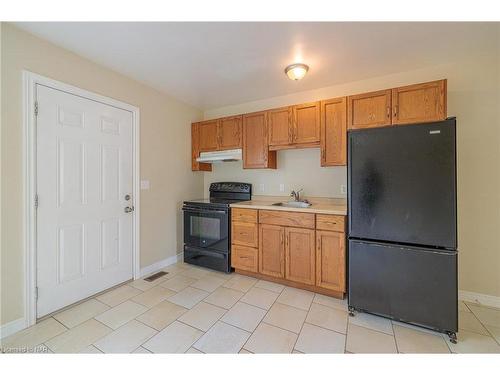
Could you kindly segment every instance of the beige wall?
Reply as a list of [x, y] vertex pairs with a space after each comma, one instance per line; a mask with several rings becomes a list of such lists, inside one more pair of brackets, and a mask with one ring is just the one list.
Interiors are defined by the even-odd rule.
[[[151, 190], [141, 192], [141, 267], [173, 255], [182, 248], [182, 226], [179, 208], [182, 200], [202, 196], [210, 181], [225, 180], [247, 181], [253, 183], [257, 194], [281, 195], [279, 184], [284, 183], [286, 192], [293, 188], [304, 187], [306, 194], [313, 196], [340, 196], [340, 185], [346, 181], [345, 167], [320, 168], [318, 150], [292, 150], [279, 152], [277, 171], [243, 171], [240, 163], [218, 164], [212, 173], [190, 173], [190, 152], [189, 123], [202, 117], [199, 111], [148, 87], [4, 23], [0, 31], [1, 49], [1, 208], [1, 231], [0, 325], [23, 316], [22, 156], [21, 69], [27, 70], [138, 106], [141, 111], [141, 178], [151, 180]], [[204, 119], [362, 92], [446, 77], [449, 81], [448, 114], [458, 117], [458, 203], [459, 207], [460, 289], [500, 297], [500, 241], [497, 233], [500, 226], [500, 110], [500, 28], [498, 34], [480, 42], [484, 45], [484, 55], [469, 56], [465, 50], [462, 58], [452, 63], [284, 96], [205, 111]], [[258, 192], [260, 183], [265, 183], [265, 193]]]
[[[491, 39], [478, 41], [483, 44], [484, 54], [471, 56], [464, 50], [462, 58], [452, 63], [345, 84], [222, 108], [205, 111], [204, 118], [208, 119], [228, 115], [255, 111], [297, 103], [329, 98], [444, 78], [448, 78], [448, 115], [457, 117], [458, 149], [458, 189], [459, 269], [459, 289], [500, 297], [500, 238], [498, 234], [500, 227], [500, 107], [500, 80], [499, 31], [498, 35], [492, 34]], [[286, 192], [295, 187], [304, 187], [307, 195], [338, 196], [340, 184], [345, 183], [345, 168], [319, 168], [319, 150], [293, 150], [278, 153], [278, 171], [263, 170], [243, 171], [240, 163], [217, 164], [213, 172], [204, 172], [205, 192], [210, 182], [220, 180], [233, 180], [254, 183], [256, 194], [282, 195], [278, 189], [280, 183], [285, 183]], [[260, 183], [270, 185], [264, 193], [257, 191]]]
[[[286, 150], [278, 152], [278, 170], [242, 170], [242, 162], [233, 162], [213, 164], [213, 172], [204, 172], [205, 195], [207, 195], [210, 182], [225, 181], [248, 182], [252, 183], [253, 193], [257, 195], [288, 196], [291, 190], [304, 189], [302, 193], [304, 196], [325, 197], [338, 197], [345, 198], [346, 194], [341, 194], [341, 185], [347, 185], [347, 172], [345, 167], [320, 168], [320, 153], [318, 149]], [[280, 191], [280, 184], [284, 184], [284, 192]], [[263, 184], [264, 191], [261, 190]]]
[[2, 176], [2, 192], [1, 293], [1, 310], [0, 325], [23, 317], [23, 261], [22, 130], [22, 78], [21, 73], [23, 69], [129, 103], [140, 108], [141, 126], [141, 178], [151, 180], [151, 190], [141, 192], [141, 268], [174, 255], [182, 249], [182, 230], [180, 206], [183, 199], [196, 198], [203, 194], [203, 176], [190, 171], [190, 123], [201, 118], [202, 112], [144, 85], [31, 35], [4, 22], [2, 26], [2, 107], [2, 152], [1, 156]]

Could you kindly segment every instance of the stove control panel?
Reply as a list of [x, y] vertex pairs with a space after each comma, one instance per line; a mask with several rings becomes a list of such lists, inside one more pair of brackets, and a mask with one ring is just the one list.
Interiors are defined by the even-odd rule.
[[251, 184], [238, 182], [218, 182], [214, 183], [211, 183], [210, 188], [209, 187], [210, 192], [222, 192], [245, 193], [251, 193]]

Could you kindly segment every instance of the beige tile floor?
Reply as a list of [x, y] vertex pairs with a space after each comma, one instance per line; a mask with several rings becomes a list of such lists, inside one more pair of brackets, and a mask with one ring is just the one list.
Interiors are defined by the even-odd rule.
[[121, 286], [72, 307], [2, 340], [0, 347], [3, 351], [14, 348], [61, 353], [319, 353], [500, 353], [500, 309], [459, 301], [459, 342], [455, 346], [442, 334], [368, 314], [357, 313], [353, 318], [348, 316], [346, 302], [310, 292], [235, 274], [224, 274], [185, 264], [179, 263], [165, 268], [168, 274], [152, 282], [137, 280]]

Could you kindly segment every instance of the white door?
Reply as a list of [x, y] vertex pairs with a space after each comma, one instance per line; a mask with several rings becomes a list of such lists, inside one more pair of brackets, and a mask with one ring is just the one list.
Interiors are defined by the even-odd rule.
[[133, 207], [132, 187], [133, 183], [132, 113], [118, 108], [45, 86], [36, 85], [38, 112], [36, 124], [37, 138], [37, 190], [39, 202], [37, 213], [37, 283], [38, 289], [37, 318], [99, 292], [133, 277], [133, 212], [124, 212], [127, 206]]

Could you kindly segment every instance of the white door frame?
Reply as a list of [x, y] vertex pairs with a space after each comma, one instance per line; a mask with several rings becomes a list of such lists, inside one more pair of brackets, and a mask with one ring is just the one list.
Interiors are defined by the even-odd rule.
[[35, 200], [37, 181], [36, 170], [36, 118], [35, 114], [36, 92], [36, 85], [38, 84], [62, 91], [87, 99], [95, 101], [131, 112], [133, 116], [132, 122], [133, 126], [133, 202], [135, 209], [133, 217], [133, 275], [134, 279], [140, 278], [140, 147], [140, 112], [139, 108], [123, 102], [88, 91], [24, 70], [23, 75], [23, 132], [23, 169], [24, 181], [23, 185], [24, 201], [24, 279], [25, 283], [24, 294], [24, 304], [26, 326], [30, 326], [36, 323], [36, 285], [37, 265], [36, 258], [37, 248], [36, 215]]

